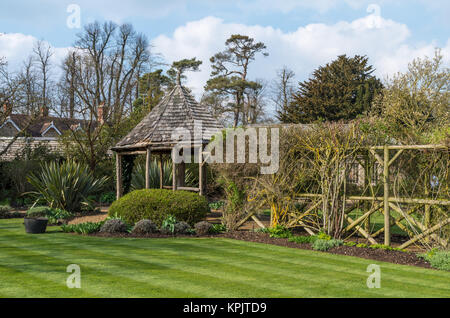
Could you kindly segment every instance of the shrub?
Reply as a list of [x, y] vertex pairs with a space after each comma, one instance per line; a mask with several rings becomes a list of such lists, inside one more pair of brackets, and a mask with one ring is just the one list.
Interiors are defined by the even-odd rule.
[[109, 214], [120, 216], [128, 223], [133, 224], [142, 219], [151, 219], [157, 226], [161, 226], [163, 221], [167, 216], [172, 215], [179, 221], [184, 221], [190, 224], [200, 221], [205, 217], [209, 210], [208, 204], [206, 198], [195, 193], [184, 191], [175, 191], [160, 189], [144, 189], [134, 191], [127, 194], [112, 204], [109, 210]]
[[87, 222], [78, 224], [64, 225], [61, 226], [62, 231], [66, 233], [91, 234], [89, 233], [92, 233], [99, 232], [101, 227], [105, 222], [106, 221], [103, 221], [99, 222]]
[[223, 224], [212, 224], [212, 226], [210, 230], [210, 233], [214, 233], [215, 234], [220, 233], [228, 231], [227, 230], [226, 226]]
[[177, 222], [176, 218], [172, 215], [168, 215], [163, 221], [161, 227], [161, 232], [164, 234], [174, 234], [175, 232], [175, 225]]
[[292, 233], [286, 228], [280, 225], [276, 225], [275, 227], [271, 228], [268, 229], [269, 233], [270, 233], [270, 237], [275, 238], [288, 238], [292, 236]]
[[331, 240], [332, 238], [331, 236], [325, 233], [321, 232], [320, 231], [317, 235], [318, 240], [319, 239], [326, 240]]
[[101, 195], [99, 201], [104, 204], [110, 204], [116, 200], [116, 193], [112, 192], [106, 192]]
[[306, 243], [313, 243], [318, 239], [317, 236], [313, 235], [314, 236], [293, 236], [289, 238], [289, 239], [290, 242], [294, 242], [299, 244]]
[[11, 208], [10, 206], [2, 205], [0, 205], [0, 214], [6, 213], [10, 212]]
[[96, 193], [100, 191], [108, 178], [95, 179], [92, 173], [87, 166], [73, 161], [67, 161], [63, 163], [52, 162], [42, 164], [40, 173], [36, 175], [32, 173], [28, 176], [28, 181], [36, 190], [35, 194], [46, 201], [49, 206], [53, 208], [57, 208], [73, 212], [81, 211], [82, 205], [89, 205], [92, 203], [87, 200], [88, 196]]
[[116, 219], [110, 219], [105, 221], [103, 225], [101, 226], [100, 231], [102, 233], [120, 233], [127, 232], [127, 226], [122, 220]]
[[355, 245], [357, 246], [355, 247], [366, 248], [369, 246], [367, 244], [363, 243], [359, 243]]
[[223, 201], [217, 201], [209, 203], [210, 210], [211, 209], [218, 210], [222, 208], [225, 204], [225, 202]]
[[381, 249], [393, 251], [403, 251], [402, 249], [396, 248], [382, 244], [373, 244], [369, 246], [369, 248], [374, 249]]
[[443, 270], [450, 271], [450, 251], [440, 251], [436, 249], [432, 249], [432, 250], [425, 254], [419, 254], [418, 256], [425, 259], [428, 263], [429, 262], [432, 267]]
[[38, 206], [31, 208], [26, 212], [26, 216], [30, 218], [39, 218], [44, 217], [48, 218], [48, 217], [50, 213], [50, 208], [46, 206]]
[[56, 208], [52, 208], [45, 206], [38, 206], [30, 208], [27, 212], [27, 217], [34, 218], [40, 217], [44, 217], [48, 218], [50, 224], [57, 224], [60, 220], [64, 220], [69, 218], [73, 215], [71, 213], [65, 210]]
[[18, 212], [11, 212], [11, 207], [8, 205], [0, 205], [0, 219], [19, 218], [23, 217], [22, 216], [22, 214]]
[[148, 234], [157, 232], [157, 227], [152, 221], [148, 219], [143, 219], [145, 220], [140, 220], [140, 221], [136, 223], [132, 229], [132, 233], [135, 234]]
[[194, 227], [196, 231], [196, 234], [201, 235], [205, 235], [209, 234], [212, 228], [212, 224], [209, 224], [211, 223], [204, 221], [202, 221], [195, 224]]
[[326, 251], [334, 247], [340, 246], [343, 245], [344, 242], [341, 240], [337, 240], [333, 239], [329, 240], [321, 239], [316, 239], [312, 245], [312, 246], [314, 250], [325, 251]]
[[345, 242], [344, 245], [346, 246], [350, 246], [351, 247], [357, 245], [357, 243], [352, 241], [348, 241], [350, 242]]
[[191, 229], [191, 226], [187, 223], [183, 221], [175, 223], [174, 228], [174, 233], [177, 234], [188, 234], [190, 229]]

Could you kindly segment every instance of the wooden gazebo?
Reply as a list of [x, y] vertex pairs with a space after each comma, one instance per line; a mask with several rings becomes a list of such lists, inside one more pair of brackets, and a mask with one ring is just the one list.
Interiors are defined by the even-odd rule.
[[[142, 154], [146, 156], [146, 167], [145, 172], [146, 188], [149, 188], [149, 171], [151, 155], [159, 155], [160, 183], [160, 188], [166, 188], [193, 191], [199, 192], [200, 196], [204, 194], [206, 175], [205, 166], [203, 160], [203, 150], [205, 145], [209, 143], [213, 135], [223, 128], [204, 105], [197, 103], [186, 88], [184, 88], [178, 80], [176, 85], [148, 115], [127, 135], [111, 149], [116, 153], [116, 170], [117, 176], [116, 180], [117, 198], [121, 197], [123, 193], [122, 180], [122, 156]], [[199, 188], [185, 187], [185, 162], [178, 163], [172, 162], [172, 186], [163, 186], [163, 154], [170, 154], [180, 140], [172, 140], [172, 134], [176, 128], [186, 129], [190, 134], [192, 140], [183, 142], [183, 149], [189, 148], [198, 156], [199, 172]], [[199, 138], [199, 131], [194, 131], [194, 126], [201, 122], [202, 130]]]

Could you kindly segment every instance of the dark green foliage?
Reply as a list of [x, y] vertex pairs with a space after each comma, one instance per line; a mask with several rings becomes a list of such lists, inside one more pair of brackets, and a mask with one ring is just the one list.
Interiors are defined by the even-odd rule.
[[[257, 119], [248, 112], [249, 104], [246, 105], [246, 93], [250, 92], [259, 93], [262, 87], [260, 83], [248, 80], [247, 76], [249, 68], [249, 64], [253, 61], [258, 53], [262, 53], [264, 57], [268, 55], [265, 44], [261, 42], [257, 42], [249, 36], [237, 34], [233, 34], [225, 42], [226, 49], [224, 51], [217, 53], [210, 59], [212, 71], [210, 80], [208, 80], [204, 90], [213, 94], [211, 97], [227, 97], [227, 107], [222, 107], [224, 112], [231, 112], [233, 117], [233, 127], [237, 127], [239, 123], [246, 125], [249, 121], [253, 123]], [[256, 105], [251, 105], [255, 108]]]
[[176, 218], [172, 215], [168, 215], [163, 221], [161, 227], [161, 232], [165, 234], [174, 234], [175, 232], [175, 225], [177, 222]]
[[378, 95], [382, 88], [381, 81], [372, 75], [374, 70], [372, 66], [368, 64], [368, 57], [356, 55], [352, 59], [345, 55], [341, 55], [335, 60], [315, 70], [312, 77], [308, 80], [300, 83], [298, 92], [293, 96], [293, 100], [285, 109], [281, 109], [278, 114], [279, 119], [285, 123], [310, 123], [319, 120], [334, 121], [355, 119], [357, 116], [366, 112], [370, 109], [375, 96]]
[[[145, 164], [136, 163], [134, 167], [132, 175], [131, 185], [131, 189], [134, 190], [145, 189]], [[150, 180], [149, 188], [160, 189], [160, 173], [159, 164], [156, 159], [150, 162], [149, 173]], [[172, 163], [169, 161], [165, 161], [163, 164], [163, 185], [171, 185], [172, 181]], [[196, 180], [195, 175], [198, 175], [198, 171], [193, 171], [189, 163], [186, 167], [185, 176], [185, 182], [186, 186], [193, 186], [197, 183], [198, 185], [198, 180]]]
[[0, 205], [0, 219], [21, 218], [19, 217], [22, 217], [22, 214], [18, 212], [11, 212], [11, 207], [7, 205]]
[[132, 232], [134, 234], [148, 234], [157, 232], [157, 227], [151, 220], [147, 219], [143, 219], [136, 223], [132, 229], [131, 233]]
[[199, 71], [199, 67], [202, 63], [202, 61], [198, 60], [194, 57], [195, 58], [188, 59], [184, 59], [177, 61], [173, 62], [171, 67], [167, 72], [170, 78], [172, 83], [180, 81], [186, 77], [182, 74], [185, 72], [189, 70], [190, 71]]
[[329, 240], [323, 239], [316, 239], [312, 244], [313, 249], [316, 250], [322, 251], [326, 251], [334, 247], [340, 246], [344, 244], [345, 243], [341, 240], [337, 240], [333, 239]]
[[299, 244], [308, 243], [313, 243], [317, 240], [317, 236], [293, 236], [289, 238], [289, 242], [294, 242]]
[[130, 191], [131, 187], [132, 177], [132, 173], [134, 165], [134, 161], [136, 157], [136, 155], [129, 155], [127, 156], [123, 156], [122, 161], [122, 172], [123, 176], [122, 179], [123, 189], [123, 193], [127, 193]]
[[111, 191], [109, 192], [107, 192], [100, 195], [99, 202], [103, 204], [110, 204], [116, 200], [116, 193]]
[[151, 219], [157, 226], [161, 226], [163, 221], [167, 216], [172, 215], [179, 221], [184, 221], [190, 224], [193, 224], [203, 219], [209, 211], [208, 204], [206, 198], [195, 193], [184, 191], [174, 191], [162, 189], [143, 189], [130, 192], [112, 204], [109, 210], [109, 215], [116, 215], [121, 217], [128, 223], [133, 224], [142, 219]]
[[278, 225], [272, 228], [268, 228], [268, 233], [270, 233], [270, 237], [277, 238], [288, 238], [292, 236], [292, 235], [291, 231], [284, 227], [280, 225]]
[[78, 212], [82, 210], [82, 206], [91, 205], [87, 197], [99, 192], [107, 180], [107, 178], [96, 179], [87, 166], [73, 161], [67, 161], [63, 163], [51, 162], [42, 164], [41, 168], [41, 172], [37, 174], [31, 173], [27, 179], [36, 190], [35, 194], [40, 198], [46, 201], [49, 206], [53, 208], [57, 208], [66, 210], [70, 212]]
[[113, 234], [114, 233], [122, 233], [127, 232], [127, 226], [122, 220], [118, 219], [107, 219], [101, 227], [100, 230], [101, 233], [109, 233]]
[[205, 235], [209, 234], [212, 228], [212, 224], [208, 222], [204, 221], [202, 221], [195, 224], [194, 227], [197, 235]]
[[[162, 98], [164, 94], [164, 89], [166, 89], [172, 84], [170, 78], [162, 74], [162, 69], [155, 70], [157, 71], [144, 74], [143, 76], [139, 78], [139, 90], [140, 96], [133, 103], [133, 112], [132, 117], [138, 117], [135, 119], [142, 119], [149, 112], [159, 103]], [[137, 120], [138, 123], [141, 120]]]
[[217, 201], [209, 203], [210, 210], [211, 209], [217, 210], [221, 208], [225, 205], [225, 202], [223, 201]]
[[61, 159], [60, 155], [56, 154], [44, 143], [40, 143], [32, 146], [30, 144], [26, 144], [23, 148], [20, 149], [15, 158], [11, 161], [4, 161], [0, 162], [0, 200], [7, 199], [9, 205], [16, 207], [31, 206], [36, 199], [31, 195], [25, 193], [34, 189], [27, 181], [27, 175], [32, 172], [36, 172], [40, 170], [40, 166], [43, 161], [60, 161]]
[[226, 226], [223, 224], [212, 224], [212, 226], [210, 230], [210, 233], [214, 234], [223, 233], [221, 232], [226, 232], [227, 230]]
[[85, 234], [83, 235], [99, 232], [101, 227], [105, 222], [106, 221], [103, 221], [99, 222], [87, 222], [78, 224], [64, 225], [61, 226], [61, 230], [66, 233], [72, 233]]
[[72, 213], [62, 209], [48, 207], [46, 206], [38, 206], [30, 208], [27, 212], [27, 217], [32, 218], [46, 217], [49, 221], [49, 224], [58, 224], [59, 220], [64, 220], [70, 218], [72, 215]]
[[47, 218], [50, 213], [50, 208], [46, 206], [37, 206], [27, 210], [27, 212], [26, 217], [33, 218]]

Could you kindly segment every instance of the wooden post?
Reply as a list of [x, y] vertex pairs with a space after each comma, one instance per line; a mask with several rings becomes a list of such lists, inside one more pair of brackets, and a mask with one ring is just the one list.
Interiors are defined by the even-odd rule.
[[384, 236], [384, 243], [386, 246], [390, 246], [390, 218], [389, 195], [389, 149], [387, 145], [384, 145], [383, 172], [384, 194], [384, 229], [385, 227]]
[[[371, 170], [369, 156], [366, 154], [364, 157], [364, 191], [366, 192], [369, 187], [371, 187], [372, 176], [372, 172]], [[368, 214], [366, 219], [364, 223], [364, 228], [366, 232], [370, 232], [370, 222], [371, 214]], [[364, 211], [366, 211], [370, 210], [369, 205], [370, 207], [370, 202], [367, 201], [363, 203]]]
[[118, 153], [116, 153], [116, 199], [119, 199], [122, 195], [122, 155]]
[[177, 167], [175, 162], [173, 160], [172, 163], [172, 187], [173, 191], [177, 190], [177, 186], [176, 171]]
[[198, 155], [199, 167], [199, 193], [200, 195], [204, 195], [204, 171], [203, 158], [202, 154], [203, 148], [204, 147], [200, 146]]
[[[424, 206], [425, 214], [425, 218], [424, 223], [425, 229], [428, 229], [430, 227], [431, 223], [431, 206], [426, 204]], [[425, 197], [428, 198], [430, 193], [429, 189], [430, 181], [428, 174], [425, 177], [425, 187], [424, 191], [425, 193]], [[429, 238], [428, 235], [425, 239], [426, 242], [429, 242]]]
[[178, 170], [177, 173], [177, 188], [180, 187], [184, 187], [185, 185], [185, 162], [183, 161], [177, 165]]
[[150, 165], [150, 159], [151, 153], [150, 148], [147, 148], [146, 153], [146, 157], [145, 174], [145, 188], [148, 189], [150, 188], [150, 179], [149, 175]]
[[159, 166], [160, 182], [160, 189], [163, 189], [164, 183], [163, 185], [164, 180], [163, 175], [164, 177], [163, 159], [163, 157], [161, 153], [160, 155]]

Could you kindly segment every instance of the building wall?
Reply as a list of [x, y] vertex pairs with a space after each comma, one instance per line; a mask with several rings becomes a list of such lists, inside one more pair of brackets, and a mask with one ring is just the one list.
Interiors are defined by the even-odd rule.
[[[24, 147], [28, 145], [34, 148], [40, 145], [44, 145], [51, 149], [52, 151], [57, 152], [61, 152], [57, 138], [47, 137], [29, 138], [19, 137], [11, 146], [7, 152], [4, 155], [0, 156], [0, 161], [6, 161], [13, 160], [16, 156], [18, 154], [22, 151]], [[11, 137], [0, 137], [0, 151], [4, 149], [11, 140]]]

